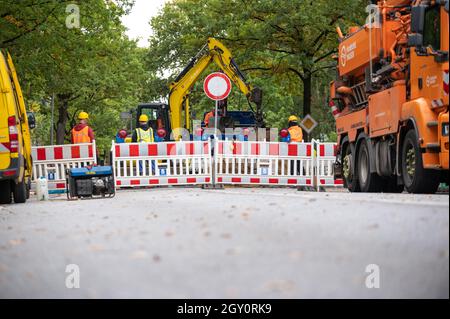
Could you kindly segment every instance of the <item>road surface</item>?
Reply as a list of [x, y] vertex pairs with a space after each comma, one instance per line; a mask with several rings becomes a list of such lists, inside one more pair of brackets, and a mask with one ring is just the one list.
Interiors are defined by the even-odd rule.
[[0, 206], [0, 298], [293, 298], [449, 298], [449, 195], [367, 194], [298, 192], [294, 189], [248, 188], [231, 188], [223, 190], [204, 190], [197, 188], [170, 188], [164, 189], [120, 191], [113, 200], [99, 200], [67, 201], [61, 198], [45, 202], [30, 201], [21, 205]]

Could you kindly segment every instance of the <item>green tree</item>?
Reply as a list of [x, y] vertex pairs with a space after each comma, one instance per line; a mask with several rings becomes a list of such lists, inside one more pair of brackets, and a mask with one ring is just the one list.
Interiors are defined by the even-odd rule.
[[151, 23], [154, 33], [150, 40], [151, 44], [148, 61], [149, 68], [153, 70], [174, 70], [175, 74], [211, 36], [222, 40], [233, 51], [239, 63], [253, 81], [262, 83], [266, 99], [274, 104], [270, 105], [264, 102], [266, 118], [270, 124], [285, 123], [286, 116], [290, 113], [295, 113], [305, 115], [313, 113], [311, 108], [320, 106], [326, 101], [313, 98], [313, 89], [316, 82], [325, 88], [333, 76], [335, 63], [332, 57], [337, 51], [338, 40], [335, 30], [337, 23], [344, 27], [352, 23], [360, 24], [364, 21], [366, 0], [353, 0], [331, 1], [326, 0], [308, 1], [303, 0], [285, 1], [260, 0], [256, 1], [240, 0], [174, 0], [166, 5], [158, 16], [152, 19]]
[[[91, 122], [96, 132], [98, 144], [105, 150], [121, 123], [119, 117], [120, 111], [135, 106], [141, 98], [146, 75], [142, 63], [145, 52], [126, 37], [120, 18], [130, 10], [133, 1], [108, 1], [98, 0], [70, 1], [71, 4], [77, 4], [79, 9], [80, 28], [68, 28], [66, 22], [72, 12], [66, 12], [68, 1], [27, 0], [19, 2], [10, 0], [2, 0], [0, 25], [1, 31], [0, 45], [10, 51], [16, 63], [25, 95], [31, 105], [40, 104], [39, 111], [46, 117], [37, 117], [45, 121], [39, 124], [51, 125], [47, 119], [50, 115], [50, 107], [48, 101], [54, 95], [57, 120], [53, 128], [56, 133], [56, 141], [59, 145], [70, 140], [70, 127], [74, 124], [78, 111], [85, 110], [91, 114]], [[38, 142], [49, 143], [42, 131], [40, 135], [45, 138]]]

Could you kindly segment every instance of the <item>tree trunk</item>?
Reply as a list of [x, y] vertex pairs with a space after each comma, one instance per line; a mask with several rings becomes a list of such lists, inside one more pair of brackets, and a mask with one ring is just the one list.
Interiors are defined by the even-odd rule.
[[56, 96], [58, 112], [58, 117], [56, 133], [56, 145], [60, 145], [64, 144], [66, 135], [66, 127], [68, 119], [67, 113], [68, 107], [68, 97], [65, 95], [58, 95]]
[[[303, 118], [304, 118], [309, 114], [311, 114], [312, 88], [312, 74], [309, 72], [304, 72], [303, 83]], [[310, 137], [308, 133], [304, 131], [303, 134], [305, 142], [309, 142], [310, 141]]]

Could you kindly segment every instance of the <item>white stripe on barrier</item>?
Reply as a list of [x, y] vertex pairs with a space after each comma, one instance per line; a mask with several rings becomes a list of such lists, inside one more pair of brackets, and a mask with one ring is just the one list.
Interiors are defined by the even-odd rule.
[[210, 152], [211, 146], [210, 141], [181, 141], [177, 142], [145, 143], [130, 143], [112, 144], [112, 155], [113, 169], [117, 187], [163, 186], [164, 185], [195, 185], [208, 184], [212, 183], [212, 160]]
[[72, 168], [77, 168], [86, 166], [96, 164], [96, 151], [95, 140], [93, 143], [64, 145], [42, 146], [36, 146], [32, 147], [33, 168], [32, 185], [32, 190], [35, 190], [35, 180], [41, 177], [45, 177], [48, 181], [48, 188], [50, 191], [55, 190], [65, 191], [66, 187], [66, 170]]

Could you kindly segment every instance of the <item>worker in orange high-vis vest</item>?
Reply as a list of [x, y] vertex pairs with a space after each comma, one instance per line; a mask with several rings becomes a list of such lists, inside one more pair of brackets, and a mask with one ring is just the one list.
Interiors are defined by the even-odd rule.
[[88, 113], [84, 112], [80, 112], [78, 116], [79, 123], [72, 129], [71, 134], [71, 138], [72, 144], [91, 143], [95, 139], [93, 129], [86, 124], [89, 118], [89, 117]]
[[303, 133], [302, 129], [299, 125], [299, 120], [297, 116], [293, 115], [289, 117], [288, 121], [289, 141], [292, 142], [303, 142]]
[[[293, 115], [289, 117], [288, 122], [288, 130], [289, 134], [288, 138], [288, 142], [293, 143], [299, 143], [303, 142], [303, 133], [302, 129], [299, 125], [299, 120], [297, 116]], [[297, 175], [301, 175], [301, 164], [299, 159], [296, 164], [295, 166], [293, 161], [291, 161], [290, 165], [291, 175], [295, 176]], [[296, 165], [296, 170], [295, 168]]]

